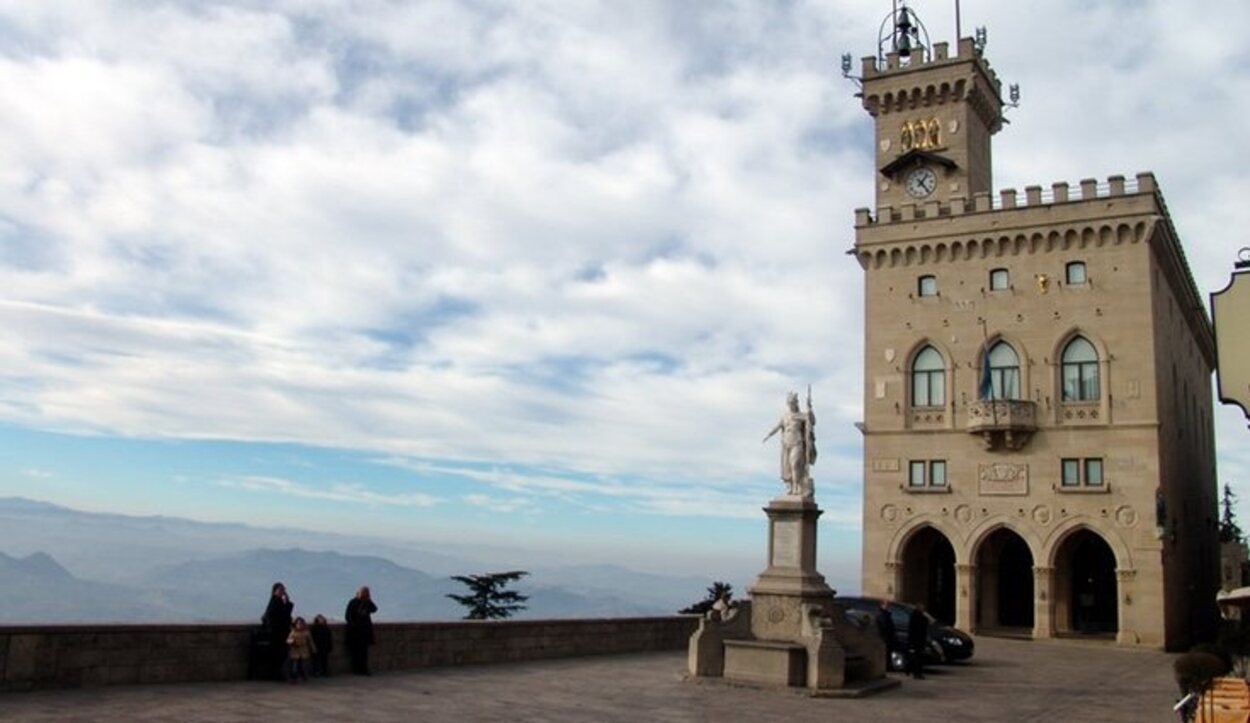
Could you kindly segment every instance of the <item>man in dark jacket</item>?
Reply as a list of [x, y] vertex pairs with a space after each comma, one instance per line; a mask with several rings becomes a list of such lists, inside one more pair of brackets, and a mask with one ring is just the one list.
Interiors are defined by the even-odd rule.
[[882, 600], [876, 614], [876, 625], [879, 633], [885, 645], [887, 660], [887, 668], [888, 670], [891, 653], [898, 648], [897, 634], [893, 619], [890, 612], [888, 601]]
[[266, 610], [262, 618], [262, 623], [267, 633], [270, 644], [270, 673], [273, 678], [280, 680], [284, 679], [284, 668], [287, 655], [287, 638], [291, 631], [293, 603], [290, 599], [283, 583], [275, 582], [272, 587], [271, 594]]
[[345, 613], [346, 631], [346, 640], [350, 655], [352, 672], [359, 675], [370, 675], [368, 663], [368, 649], [374, 642], [373, 626], [371, 616], [378, 609], [371, 599], [369, 587], [361, 587], [347, 605]]
[[928, 645], [928, 617], [924, 610], [923, 605], [917, 604], [913, 609], [909, 617], [907, 638], [908, 642], [908, 673], [914, 678], [923, 680], [923, 657]]

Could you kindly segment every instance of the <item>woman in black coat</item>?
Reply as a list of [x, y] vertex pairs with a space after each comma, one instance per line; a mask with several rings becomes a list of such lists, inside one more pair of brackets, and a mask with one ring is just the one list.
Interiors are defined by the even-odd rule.
[[352, 672], [359, 675], [370, 675], [368, 663], [368, 649], [374, 642], [373, 626], [371, 616], [378, 609], [371, 599], [369, 587], [361, 587], [347, 605], [345, 613], [346, 631], [346, 640], [350, 655]]
[[287, 655], [287, 638], [291, 631], [293, 604], [290, 600], [284, 585], [280, 582], [275, 582], [272, 587], [271, 596], [261, 621], [268, 634], [270, 646], [270, 669], [272, 677], [281, 680]]

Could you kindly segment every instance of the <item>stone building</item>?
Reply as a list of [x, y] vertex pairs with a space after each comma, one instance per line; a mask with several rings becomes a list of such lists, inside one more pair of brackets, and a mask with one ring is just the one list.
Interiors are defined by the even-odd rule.
[[875, 123], [875, 209], [857, 209], [854, 253], [865, 274], [863, 583], [864, 593], [923, 603], [935, 615], [967, 630], [1012, 632], [1042, 638], [1086, 633], [1128, 644], [1179, 649], [1212, 630], [1219, 573], [1211, 382], [1214, 354], [1212, 330], [1159, 187], [1152, 173], [992, 193], [991, 139], [1003, 126], [1002, 86], [976, 42], [962, 38], [953, 54], [944, 42], [900, 58], [898, 51], [862, 60], [862, 102]]

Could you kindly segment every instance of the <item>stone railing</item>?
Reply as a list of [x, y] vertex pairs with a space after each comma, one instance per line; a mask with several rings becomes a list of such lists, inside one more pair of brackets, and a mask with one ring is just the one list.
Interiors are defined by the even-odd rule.
[[[90, 625], [0, 626], [0, 691], [153, 683], [241, 680], [249, 675], [249, 643], [256, 625]], [[370, 650], [371, 667], [379, 672], [441, 666], [514, 662], [554, 658], [676, 650], [684, 650], [699, 621], [695, 616], [676, 617], [518, 621], [468, 621], [425, 623], [376, 623], [377, 644]], [[332, 626], [335, 643], [329, 666], [334, 673], [349, 669], [342, 625]]]
[[1035, 402], [1024, 400], [979, 400], [968, 404], [967, 421], [966, 428], [969, 433], [981, 435], [988, 449], [992, 449], [1001, 446], [1014, 450], [1023, 447], [1037, 428], [1037, 406]]

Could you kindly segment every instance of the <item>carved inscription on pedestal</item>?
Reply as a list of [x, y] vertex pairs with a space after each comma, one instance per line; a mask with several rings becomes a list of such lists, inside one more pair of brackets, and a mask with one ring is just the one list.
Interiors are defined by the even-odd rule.
[[979, 465], [978, 471], [980, 495], [1028, 495], [1028, 465], [1002, 462]]
[[775, 520], [773, 524], [772, 559], [771, 564], [776, 567], [800, 567], [800, 553], [799, 546], [800, 542], [799, 529], [800, 522], [796, 520]]

